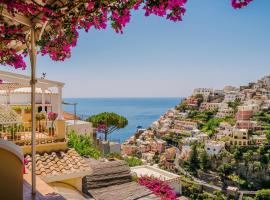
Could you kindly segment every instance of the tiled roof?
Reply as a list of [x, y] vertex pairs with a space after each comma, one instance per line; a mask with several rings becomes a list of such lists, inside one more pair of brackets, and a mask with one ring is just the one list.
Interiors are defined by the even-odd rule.
[[[85, 161], [74, 149], [69, 149], [65, 151], [52, 152], [50, 153], [36, 154], [36, 174], [41, 176], [43, 177], [50, 176], [56, 176], [75, 173], [80, 172], [87, 171], [91, 170], [90, 166]], [[29, 161], [27, 165], [26, 166], [30, 171], [32, 167], [31, 156], [32, 155], [28, 155], [27, 154], [25, 158]]]

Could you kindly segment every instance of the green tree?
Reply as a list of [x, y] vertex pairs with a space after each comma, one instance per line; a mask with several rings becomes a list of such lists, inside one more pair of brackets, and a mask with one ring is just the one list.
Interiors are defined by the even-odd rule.
[[204, 98], [202, 94], [197, 94], [195, 97], [197, 101], [197, 105], [199, 108], [201, 104], [204, 100]]
[[205, 132], [210, 136], [208, 137], [212, 137], [217, 131], [217, 127], [218, 128], [221, 121], [221, 119], [217, 118], [213, 118], [211, 119], [206, 123], [202, 126], [201, 130], [204, 132]]
[[233, 155], [236, 161], [239, 161], [242, 157], [242, 153], [238, 147], [237, 146], [233, 154]]
[[177, 104], [176, 109], [180, 111], [181, 112], [186, 112], [184, 111], [188, 110], [188, 106], [186, 102], [184, 101], [182, 102], [178, 105]]
[[261, 190], [258, 190], [256, 193], [255, 200], [270, 200], [270, 189], [265, 189]]
[[268, 129], [265, 134], [266, 134], [266, 139], [267, 137], [268, 144], [270, 144], [270, 130]]
[[229, 164], [225, 163], [221, 165], [220, 165], [217, 170], [221, 178], [221, 180], [224, 184], [224, 181], [227, 177], [232, 171], [232, 166]]
[[87, 121], [91, 122], [98, 132], [103, 133], [105, 136], [105, 141], [107, 141], [107, 136], [113, 132], [121, 128], [123, 128], [128, 124], [128, 120], [124, 117], [115, 113], [111, 112], [104, 112], [96, 115], [93, 115], [88, 118]]
[[207, 162], [209, 162], [207, 154], [204, 150], [200, 155], [200, 165], [201, 169], [205, 170], [209, 167], [209, 163]]
[[229, 102], [228, 101], [228, 106], [233, 109], [234, 113], [235, 114], [236, 114], [238, 110], [238, 106], [242, 105], [241, 104], [241, 100], [237, 98], [233, 101]]
[[247, 182], [245, 180], [241, 179], [238, 175], [234, 174], [232, 174], [227, 177], [230, 179], [238, 185], [238, 187], [239, 187], [245, 184]]
[[196, 172], [196, 169], [200, 168], [199, 167], [199, 163], [200, 163], [199, 161], [197, 148], [197, 144], [194, 144], [192, 147], [192, 151], [188, 161], [190, 169], [193, 171], [191, 172]]

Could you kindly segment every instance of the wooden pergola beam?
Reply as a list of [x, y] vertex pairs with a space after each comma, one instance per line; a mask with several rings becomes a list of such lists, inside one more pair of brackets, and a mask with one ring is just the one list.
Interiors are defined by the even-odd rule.
[[32, 24], [30, 19], [26, 17], [21, 15], [15, 14], [15, 16], [10, 15], [5, 9], [3, 9], [2, 14], [3, 16], [12, 21], [14, 21], [20, 24], [22, 24], [30, 28], [31, 26], [32, 28]]

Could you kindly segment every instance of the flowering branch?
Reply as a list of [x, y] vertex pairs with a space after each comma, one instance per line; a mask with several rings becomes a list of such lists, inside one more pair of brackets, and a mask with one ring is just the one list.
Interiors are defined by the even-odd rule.
[[[10, 20], [6, 20], [3, 14], [3, 10], [7, 11], [13, 18], [17, 15], [27, 17], [33, 24], [36, 32], [44, 32], [36, 43], [38, 46], [41, 55], [49, 55], [52, 60], [59, 61], [63, 61], [71, 56], [71, 49], [77, 45], [78, 30], [83, 29], [88, 32], [90, 28], [101, 29], [106, 29], [109, 22], [116, 33], [123, 33], [123, 29], [131, 19], [131, 10], [137, 10], [141, 7], [145, 12], [145, 16], [154, 15], [162, 17], [175, 22], [182, 21], [182, 18], [186, 11], [184, 7], [188, 0], [102, 0], [98, 1], [94, 0], [77, 0], [64, 2], [57, 0], [51, 4], [44, 0], [40, 3], [35, 0], [28, 1], [24, 0], [0, 0], [0, 64], [6, 65], [10, 65], [16, 68], [25, 68], [26, 66], [22, 55], [26, 55], [28, 51], [26, 37], [29, 31], [25, 31], [25, 26], [14, 23]], [[232, 7], [236, 9], [241, 8], [248, 5], [253, 0], [231, 0]], [[14, 43], [18, 46], [24, 47], [23, 52], [17, 53], [18, 49], [13, 47]], [[42, 30], [42, 26], [46, 23], [46, 28]]]

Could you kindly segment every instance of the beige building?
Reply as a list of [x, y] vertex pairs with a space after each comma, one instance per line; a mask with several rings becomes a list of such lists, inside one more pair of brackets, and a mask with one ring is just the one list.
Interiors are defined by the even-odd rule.
[[230, 144], [236, 146], [246, 146], [250, 144], [250, 141], [248, 133], [248, 129], [240, 129], [234, 128], [232, 134], [232, 136], [230, 140]]

